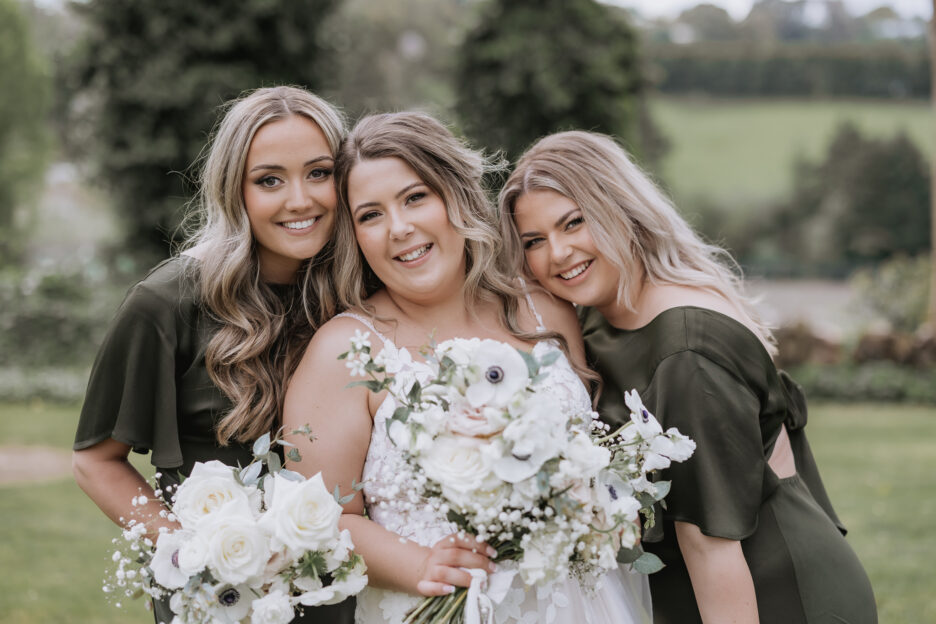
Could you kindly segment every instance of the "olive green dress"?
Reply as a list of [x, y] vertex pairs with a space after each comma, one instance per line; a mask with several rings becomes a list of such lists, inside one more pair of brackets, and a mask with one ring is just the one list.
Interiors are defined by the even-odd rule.
[[[216, 459], [230, 465], [245, 465], [253, 459], [250, 446], [234, 443], [222, 448], [216, 444], [214, 425], [231, 407], [230, 401], [210, 379], [204, 360], [206, 347], [217, 326], [196, 300], [195, 259], [189, 256], [180, 256], [163, 261], [129, 291], [110, 326], [93, 366], [75, 438], [74, 450], [84, 449], [109, 438], [125, 443], [141, 454], [151, 452], [151, 462], [161, 474], [160, 487], [178, 483], [181, 475], [188, 475], [196, 462]], [[354, 602], [350, 599], [338, 605], [307, 609], [305, 615], [293, 622], [349, 623], [353, 621]], [[171, 622], [172, 616], [166, 601], [156, 601], [156, 622]], [[296, 287], [271, 285], [284, 298], [294, 296]]]
[[[589, 362], [605, 381], [598, 409], [603, 419], [615, 425], [630, 419], [623, 398], [624, 392], [636, 388], [647, 408], [656, 415], [664, 429], [674, 426], [697, 442], [693, 457], [662, 472], [659, 478], [673, 482], [657, 524], [644, 535], [644, 549], [658, 555], [667, 567], [650, 577], [655, 622], [683, 624], [701, 622], [690, 580], [675, 537], [674, 521], [693, 523], [706, 535], [740, 541], [753, 578], [761, 622], [787, 624], [831, 622], [856, 624], [877, 622], [874, 594], [861, 563], [842, 535], [846, 532], [830, 504], [805, 436], [806, 404], [800, 387], [776, 367], [756, 336], [738, 321], [717, 312], [692, 306], [666, 310], [641, 329], [623, 330], [611, 326], [596, 309], [585, 308], [580, 311]], [[798, 474], [780, 480], [767, 463], [782, 424], [787, 427]]]

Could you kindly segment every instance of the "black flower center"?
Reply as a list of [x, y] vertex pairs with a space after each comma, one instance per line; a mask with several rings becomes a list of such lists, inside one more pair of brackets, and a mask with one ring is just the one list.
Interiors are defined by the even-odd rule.
[[485, 379], [492, 384], [496, 384], [501, 382], [504, 378], [504, 373], [502, 368], [498, 366], [491, 366], [486, 370], [485, 375]]
[[178, 563], [179, 555], [179, 550], [176, 550], [172, 553], [171, 558], [171, 565], [178, 569], [179, 567], [179, 561]]
[[649, 414], [646, 409], [642, 409], [641, 412], [643, 422], [645, 423], [649, 422], [650, 415]]
[[618, 496], [616, 490], [613, 485], [608, 485], [608, 490], [612, 500], [617, 500]]
[[233, 606], [240, 600], [240, 594], [234, 587], [229, 587], [220, 593], [218, 597], [219, 603], [225, 606]]

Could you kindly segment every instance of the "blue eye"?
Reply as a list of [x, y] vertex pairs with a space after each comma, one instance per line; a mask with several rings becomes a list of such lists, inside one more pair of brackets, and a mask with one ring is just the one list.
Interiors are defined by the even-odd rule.
[[485, 374], [485, 378], [488, 382], [493, 384], [497, 384], [503, 381], [504, 377], [504, 373], [502, 368], [498, 366], [491, 366], [486, 370]]

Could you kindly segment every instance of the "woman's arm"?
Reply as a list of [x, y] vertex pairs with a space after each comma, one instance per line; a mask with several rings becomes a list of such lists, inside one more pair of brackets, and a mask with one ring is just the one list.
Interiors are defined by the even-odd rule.
[[739, 541], [707, 536], [694, 524], [676, 521], [675, 526], [677, 540], [687, 568], [703, 622], [710, 623], [757, 624], [759, 620], [753, 581]]
[[[90, 447], [74, 452], [72, 464], [74, 477], [80, 487], [114, 523], [126, 527], [131, 519], [146, 522], [149, 529], [147, 535], [155, 544], [158, 534], [158, 528], [162, 526], [173, 528], [178, 526], [159, 515], [166, 508], [145, 479], [128, 461], [130, 446], [113, 439], [107, 439]], [[147, 504], [140, 506], [132, 506], [132, 499], [141, 495], [147, 497]]]
[[[290, 468], [308, 476], [321, 472], [326, 486], [331, 490], [337, 485], [344, 495], [351, 491], [352, 483], [361, 481], [372, 429], [371, 400], [378, 401], [363, 387], [346, 388], [352, 378], [343, 362], [336, 357], [349, 349], [351, 335], [361, 326], [352, 319], [340, 318], [329, 322], [318, 331], [306, 351], [288, 387], [284, 407], [284, 425], [287, 433], [308, 424], [315, 440], [289, 438], [303, 455], [300, 462], [291, 464]], [[368, 567], [369, 582], [376, 586], [414, 594], [439, 595], [452, 592], [454, 586], [468, 586], [472, 577], [459, 567], [490, 568], [490, 560], [482, 554], [472, 552], [478, 545], [469, 540], [445, 538], [431, 549], [406, 540], [364, 517], [363, 495], [356, 495], [344, 508], [342, 526], [350, 531], [357, 552], [362, 555]], [[379, 352], [379, 341], [375, 338], [373, 356]]]

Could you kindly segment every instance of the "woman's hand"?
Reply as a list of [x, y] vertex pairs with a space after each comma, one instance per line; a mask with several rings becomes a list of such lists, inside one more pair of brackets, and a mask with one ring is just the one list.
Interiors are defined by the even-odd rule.
[[479, 542], [472, 536], [460, 533], [441, 538], [429, 551], [420, 568], [420, 579], [417, 584], [417, 591], [424, 596], [434, 596], [450, 594], [458, 587], [468, 587], [472, 579], [471, 575], [462, 568], [478, 568], [492, 573], [498, 568], [490, 558], [496, 556], [496, 551], [484, 542]]

